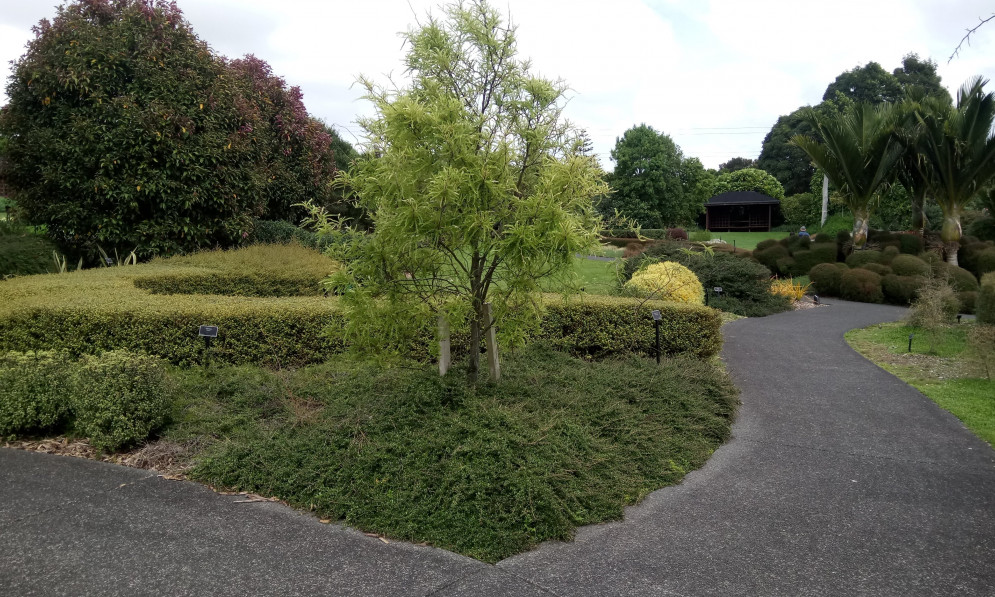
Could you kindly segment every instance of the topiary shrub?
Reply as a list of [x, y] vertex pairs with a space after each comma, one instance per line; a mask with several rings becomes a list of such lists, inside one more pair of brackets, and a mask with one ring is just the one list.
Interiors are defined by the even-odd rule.
[[961, 291], [956, 293], [959, 304], [959, 313], [974, 314], [976, 309], [976, 303], [978, 295], [978, 291]]
[[890, 266], [896, 275], [901, 276], [928, 276], [931, 271], [930, 265], [921, 259], [913, 255], [903, 254], [895, 257], [891, 262]]
[[809, 249], [811, 244], [811, 236], [790, 236], [785, 239], [782, 239], [781, 244], [787, 247], [792, 254], [797, 251]]
[[867, 250], [862, 250], [858, 251], [855, 251], [846, 258], [845, 263], [851, 268], [855, 268], [862, 267], [869, 263], [880, 263], [882, 255], [879, 251]]
[[681, 264], [670, 261], [666, 261], [652, 264], [636, 272], [624, 287], [629, 290], [640, 295], [652, 298], [692, 304], [704, 304], [704, 290], [702, 284], [691, 270]]
[[765, 239], [758, 242], [754, 250], [755, 251], [762, 251], [769, 248], [780, 244], [777, 239]]
[[908, 305], [916, 298], [918, 291], [924, 284], [925, 278], [921, 276], [911, 276], [891, 274], [882, 277], [882, 288], [885, 299], [890, 303], [901, 305]]
[[138, 355], [124, 351], [111, 351], [98, 356], [88, 355], [83, 356], [73, 377], [73, 390], [71, 402], [74, 431], [86, 436], [95, 447], [104, 450], [115, 450], [147, 438], [149, 434], [163, 424], [169, 411], [169, 401], [166, 394], [164, 368], [159, 360], [145, 355]]
[[814, 266], [809, 273], [810, 280], [818, 293], [827, 296], [840, 296], [840, 287], [843, 271], [834, 264], [829, 263], [825, 263]]
[[790, 256], [789, 248], [778, 244], [762, 249], [755, 249], [753, 253], [754, 258], [769, 269], [776, 274], [782, 273], [777, 264], [779, 260]]
[[795, 271], [796, 263], [792, 257], [784, 257], [777, 260], [775, 271], [786, 276], [793, 276]]
[[975, 256], [973, 262], [974, 266], [972, 270], [979, 278], [989, 272], [995, 272], [995, 247], [978, 252]]
[[835, 234], [827, 233], [818, 233], [812, 240], [813, 243], [822, 244], [826, 244], [830, 243], [835, 244], [837, 241]]
[[847, 300], [870, 303], [879, 303], [884, 300], [881, 281], [881, 276], [871, 271], [860, 268], [843, 271], [840, 282], [840, 296]]
[[901, 253], [911, 255], [918, 255], [924, 250], [924, 245], [922, 237], [916, 234], [900, 234], [898, 236], [899, 246]]
[[895, 246], [887, 246], [882, 249], [881, 263], [886, 265], [890, 265], [894, 258], [901, 254], [899, 248]]
[[0, 354], [0, 437], [49, 430], [60, 426], [65, 422], [69, 411], [67, 397], [70, 393], [68, 375], [70, 358], [66, 354], [49, 351], [41, 351], [29, 353], [6, 352]]
[[893, 273], [893, 270], [889, 267], [880, 263], [868, 263], [860, 267], [867, 270], [871, 271], [878, 274], [878, 275], [883, 276]]
[[964, 268], [949, 265], [946, 269], [947, 280], [955, 292], [964, 292], [977, 291], [979, 287], [978, 281], [972, 273]]
[[995, 241], [995, 217], [987, 217], [981, 218], [970, 224], [967, 228], [968, 233], [982, 240]]
[[808, 250], [801, 250], [794, 252], [793, 257], [795, 261], [794, 270], [791, 275], [805, 275], [815, 266], [822, 263], [833, 263], [836, 259], [836, 248], [835, 244], [819, 243], [813, 243]]
[[979, 291], [976, 299], [975, 310], [978, 322], [986, 324], [995, 324], [995, 273], [988, 273], [982, 277]]

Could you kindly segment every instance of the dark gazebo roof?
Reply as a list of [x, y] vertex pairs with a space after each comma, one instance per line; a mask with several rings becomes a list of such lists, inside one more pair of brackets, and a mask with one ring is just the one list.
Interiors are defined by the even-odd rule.
[[779, 200], [773, 198], [764, 194], [752, 191], [731, 191], [711, 197], [705, 205], [710, 206], [743, 205], [779, 205]]

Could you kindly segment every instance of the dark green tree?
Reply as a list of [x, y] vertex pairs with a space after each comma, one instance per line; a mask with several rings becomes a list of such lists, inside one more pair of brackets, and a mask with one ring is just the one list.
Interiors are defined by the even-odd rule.
[[754, 168], [747, 168], [730, 173], [718, 175], [713, 188], [715, 194], [733, 191], [751, 191], [760, 193], [779, 200], [785, 198], [785, 190], [779, 181], [772, 175], [762, 170]]
[[730, 173], [747, 168], [756, 168], [757, 166], [756, 160], [742, 157], [735, 157], [719, 165], [718, 172], [720, 174]]
[[616, 210], [625, 216], [633, 219], [644, 228], [659, 228], [692, 224], [704, 209], [703, 184], [707, 177], [704, 168], [696, 158], [686, 159], [681, 150], [668, 135], [658, 132], [649, 126], [643, 124], [629, 129], [617, 140], [611, 156], [616, 165], [608, 180], [614, 193], [601, 204], [602, 211], [610, 213]]
[[893, 74], [906, 95], [913, 88], [917, 88], [921, 94], [946, 98], [948, 103], [953, 103], [949, 91], [942, 85], [941, 78], [937, 72], [937, 63], [931, 59], [922, 60], [916, 53], [910, 53], [903, 57], [902, 66], [894, 69]]
[[902, 87], [895, 75], [884, 70], [879, 63], [872, 61], [861, 67], [856, 67], [839, 75], [827, 88], [823, 96], [823, 101], [834, 99], [838, 92], [856, 102], [864, 102], [874, 104], [885, 102], [897, 102], [902, 96]]
[[128, 250], [139, 246], [139, 255], [168, 254], [211, 246], [230, 246], [239, 242], [255, 217], [285, 214], [291, 202], [321, 197], [331, 170], [328, 136], [307, 117], [298, 90], [288, 90], [263, 62], [252, 59], [227, 64], [196, 36], [175, 4], [160, 0], [82, 0], [60, 7], [54, 20], [40, 22], [24, 56], [15, 63], [7, 88], [10, 101], [0, 114], [0, 132], [10, 138], [6, 171], [21, 215], [30, 223], [45, 225], [50, 236], [67, 250], [86, 254], [96, 244]]
[[787, 115], [780, 116], [763, 141], [761, 152], [757, 160], [757, 167], [773, 175], [782, 185], [786, 194], [791, 195], [807, 192], [809, 183], [815, 170], [807, 154], [800, 148], [789, 142], [796, 135], [814, 136], [814, 130], [804, 116], [809, 107], [805, 106]]

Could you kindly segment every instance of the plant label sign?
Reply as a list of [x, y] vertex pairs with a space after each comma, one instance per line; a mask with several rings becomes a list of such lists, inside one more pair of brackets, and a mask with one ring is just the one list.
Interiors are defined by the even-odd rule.
[[199, 326], [199, 336], [209, 338], [218, 338], [218, 326], [204, 325]]
[[654, 321], [660, 321], [662, 320], [662, 316], [660, 311], [658, 310], [652, 310], [651, 313], [652, 317]]

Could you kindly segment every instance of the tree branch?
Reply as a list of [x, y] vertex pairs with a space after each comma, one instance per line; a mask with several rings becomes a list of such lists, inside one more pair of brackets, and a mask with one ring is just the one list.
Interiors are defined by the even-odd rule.
[[967, 30], [967, 32], [958, 44], [951, 55], [948, 59], [948, 65], [954, 57], [958, 56], [959, 52], [964, 44], [966, 43], [970, 46], [970, 36], [976, 32], [986, 23], [994, 19], [995, 19], [995, 12], [992, 15], [986, 18], [982, 19], [979, 17], [980, 23], [974, 27]]

